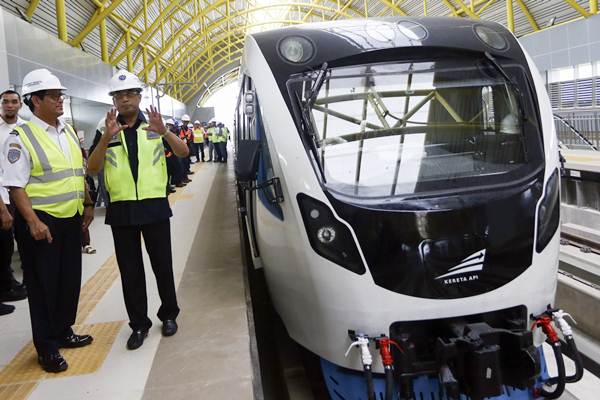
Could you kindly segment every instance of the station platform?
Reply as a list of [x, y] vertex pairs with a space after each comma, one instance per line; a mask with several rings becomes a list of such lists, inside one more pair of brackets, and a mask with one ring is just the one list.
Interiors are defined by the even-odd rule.
[[161, 323], [156, 316], [160, 302], [154, 277], [146, 254], [144, 254], [150, 317], [154, 324], [143, 346], [135, 351], [126, 350], [126, 342], [131, 332], [123, 300], [120, 280], [110, 228], [104, 224], [104, 209], [98, 208], [91, 229], [91, 243], [98, 250], [94, 255], [83, 254], [83, 280], [75, 332], [94, 335], [94, 344], [80, 349], [65, 349], [61, 351], [70, 366], [66, 373], [47, 374], [38, 366], [32, 342], [27, 301], [15, 302], [15, 313], [0, 317], [0, 400], [70, 399], [121, 400], [148, 399], [254, 399], [247, 308], [231, 165], [205, 162], [192, 165], [193, 181], [170, 196], [172, 209], [171, 230], [175, 280], [181, 313], [178, 318], [179, 330], [175, 336], [166, 338], [161, 336]]

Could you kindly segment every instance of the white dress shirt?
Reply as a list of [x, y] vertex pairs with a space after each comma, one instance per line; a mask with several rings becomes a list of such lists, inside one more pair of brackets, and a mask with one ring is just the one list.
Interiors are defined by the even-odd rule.
[[13, 124], [9, 124], [0, 117], [0, 199], [6, 204], [10, 203], [8, 191], [4, 186], [3, 173], [5, 159], [3, 149], [5, 143], [9, 136], [11, 131], [17, 126], [25, 122], [24, 120], [17, 116], [17, 122]]
[[[17, 187], [24, 188], [29, 181], [31, 170], [31, 156], [18, 135], [10, 135], [4, 144], [3, 153], [6, 160], [5, 165], [3, 186], [8, 187]], [[69, 161], [71, 157], [67, 129], [65, 124], [59, 118], [57, 128], [53, 127], [38, 118], [34, 115], [30, 121], [45, 130], [63, 153]], [[18, 158], [13, 162], [9, 161], [8, 154], [9, 150], [18, 151]], [[16, 159], [13, 154], [12, 159]]]

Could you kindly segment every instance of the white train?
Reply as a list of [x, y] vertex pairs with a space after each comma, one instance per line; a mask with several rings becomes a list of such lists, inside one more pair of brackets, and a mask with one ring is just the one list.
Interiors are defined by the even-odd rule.
[[[416, 396], [459, 397], [533, 398], [537, 394], [552, 398], [576, 377], [558, 376], [555, 390], [541, 386], [547, 377], [539, 346], [545, 337], [554, 342], [551, 320], [565, 322], [562, 314], [548, 308], [554, 302], [559, 246], [559, 172], [558, 147], [549, 100], [535, 66], [512, 34], [497, 23], [454, 18], [401, 18], [340, 21], [304, 25], [248, 35], [243, 56], [241, 89], [236, 116], [236, 168], [241, 206], [256, 266], [263, 268], [273, 302], [293, 340], [322, 358], [331, 398], [412, 398]], [[357, 386], [355, 371], [364, 371], [366, 379]], [[359, 349], [345, 354], [351, 345]], [[539, 326], [532, 336], [531, 325]]]

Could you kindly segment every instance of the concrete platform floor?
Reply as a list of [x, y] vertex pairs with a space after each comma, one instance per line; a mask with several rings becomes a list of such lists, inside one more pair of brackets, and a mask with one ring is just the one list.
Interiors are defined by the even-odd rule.
[[14, 313], [0, 318], [0, 398], [4, 400], [35, 399], [93, 399], [97, 400], [178, 399], [253, 399], [246, 302], [233, 188], [230, 167], [222, 164], [201, 163], [191, 166], [195, 172], [192, 183], [171, 196], [173, 215], [171, 224], [175, 279], [181, 313], [178, 319], [179, 331], [174, 337], [164, 338], [160, 334], [161, 324], [155, 315], [160, 304], [154, 276], [145, 252], [146, 275], [150, 317], [154, 324], [144, 345], [136, 351], [127, 351], [125, 344], [130, 332], [127, 321], [110, 228], [104, 224], [104, 211], [98, 208], [91, 230], [92, 244], [98, 249], [95, 255], [83, 255], [82, 294], [80, 300], [77, 333], [97, 332], [94, 343], [86, 348], [62, 352], [70, 365], [68, 373], [54, 375], [41, 373], [31, 350], [31, 334], [27, 301], [13, 303], [17, 308]]

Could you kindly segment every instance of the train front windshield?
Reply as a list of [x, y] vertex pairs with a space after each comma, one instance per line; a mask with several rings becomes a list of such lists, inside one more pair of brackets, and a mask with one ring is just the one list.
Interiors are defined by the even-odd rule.
[[356, 198], [414, 197], [422, 194], [510, 182], [530, 174], [542, 165], [540, 135], [536, 123], [526, 125], [525, 121], [538, 120], [534, 117], [523, 117], [527, 113], [536, 115], [527, 90], [521, 90], [505, 71], [506, 67], [523, 82], [525, 78], [520, 66], [502, 67], [482, 60], [456, 59], [451, 60], [369, 64], [327, 69], [320, 80], [317, 73], [293, 77], [287, 85], [301, 105], [300, 117], [314, 137], [314, 157], [320, 165], [327, 190]]

